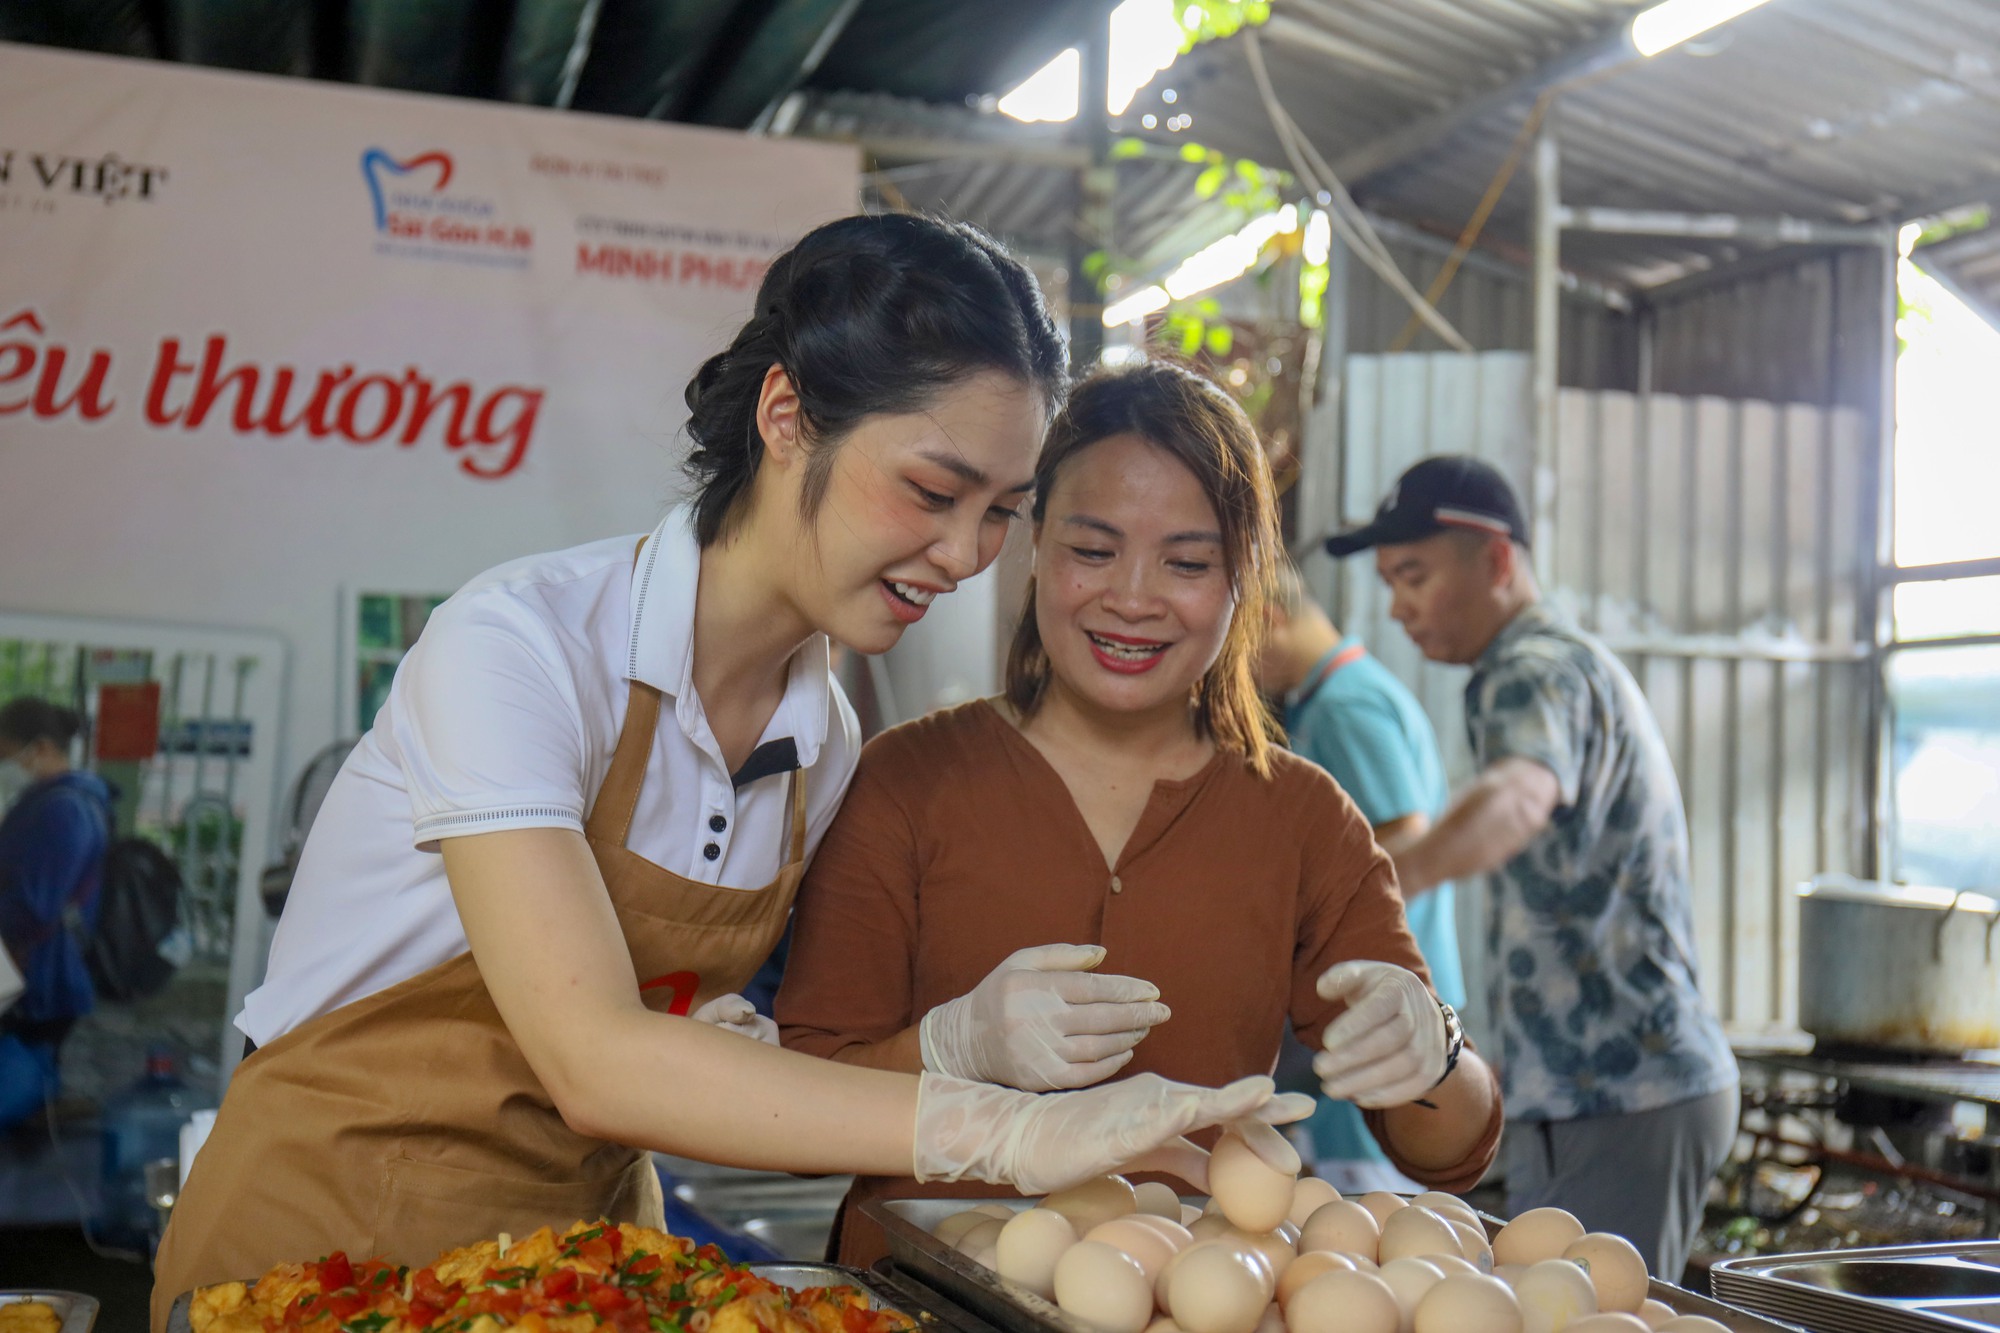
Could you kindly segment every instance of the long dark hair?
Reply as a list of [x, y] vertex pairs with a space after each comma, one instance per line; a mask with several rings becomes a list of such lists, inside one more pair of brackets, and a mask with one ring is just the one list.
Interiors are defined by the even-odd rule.
[[[1276, 727], [1257, 691], [1253, 669], [1262, 636], [1277, 563], [1284, 557], [1274, 485], [1265, 452], [1244, 412], [1223, 390], [1192, 370], [1162, 359], [1152, 359], [1094, 373], [1075, 387], [1053, 423], [1037, 464], [1032, 518], [1039, 528], [1059, 472], [1069, 460], [1098, 441], [1125, 434], [1136, 435], [1185, 466], [1197, 479], [1217, 516], [1223, 538], [1224, 562], [1236, 601], [1231, 624], [1216, 660], [1193, 689], [1196, 732], [1243, 757], [1257, 774], [1268, 777]], [[1007, 658], [1005, 695], [1020, 717], [1031, 716], [1045, 695], [1051, 670], [1037, 620], [1035, 583], [1031, 579]]]
[[801, 518], [811, 520], [824, 496], [836, 446], [862, 417], [920, 409], [951, 385], [982, 371], [1000, 371], [1041, 392], [1052, 409], [1060, 399], [1066, 376], [1065, 342], [1030, 272], [985, 233], [967, 224], [894, 214], [843, 218], [816, 228], [772, 264], [759, 289], [753, 315], [726, 349], [708, 359], [685, 390], [692, 449], [684, 468], [696, 487], [696, 536], [703, 548], [726, 536], [741, 517], [765, 449], [754, 420], [763, 383], [773, 364], [783, 368], [799, 400], [808, 459]]

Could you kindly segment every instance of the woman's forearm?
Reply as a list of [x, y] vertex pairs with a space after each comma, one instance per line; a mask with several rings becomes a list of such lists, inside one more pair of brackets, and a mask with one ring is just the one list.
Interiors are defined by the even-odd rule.
[[588, 1062], [567, 1062], [559, 1106], [576, 1107], [574, 1129], [606, 1140], [737, 1167], [816, 1174], [909, 1175], [911, 1170], [919, 1081], [909, 1075], [787, 1051], [705, 1024], [640, 1010], [629, 1011], [600, 1027]]
[[863, 1068], [910, 1074], [922, 1073], [924, 1069], [918, 1026], [913, 1026], [878, 1042], [857, 1041], [828, 1054], [830, 1059]]
[[1495, 1086], [1491, 1070], [1477, 1053], [1465, 1049], [1449, 1078], [1424, 1096], [1436, 1109], [1410, 1104], [1384, 1111], [1384, 1130], [1398, 1155], [1411, 1165], [1423, 1170], [1445, 1170], [1464, 1162], [1488, 1132], [1495, 1105]]

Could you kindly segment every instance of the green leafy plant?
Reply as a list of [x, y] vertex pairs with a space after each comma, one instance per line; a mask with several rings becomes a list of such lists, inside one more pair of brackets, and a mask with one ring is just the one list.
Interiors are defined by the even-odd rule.
[[1182, 35], [1182, 51], [1186, 52], [1205, 42], [1227, 38], [1247, 27], [1258, 26], [1268, 21], [1271, 11], [1269, 0], [1189, 0], [1179, 6], [1176, 16]]

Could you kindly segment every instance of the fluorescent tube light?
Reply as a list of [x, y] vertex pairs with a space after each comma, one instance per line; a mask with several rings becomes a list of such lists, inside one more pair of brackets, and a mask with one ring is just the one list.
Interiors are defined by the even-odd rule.
[[1760, 6], [1767, 0], [1667, 0], [1635, 16], [1630, 30], [1631, 40], [1641, 55], [1651, 57]]

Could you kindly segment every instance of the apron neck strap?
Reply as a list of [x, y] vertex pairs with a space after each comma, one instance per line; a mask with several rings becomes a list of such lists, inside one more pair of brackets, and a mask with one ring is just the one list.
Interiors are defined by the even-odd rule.
[[661, 694], [656, 688], [636, 680], [628, 680], [628, 698], [626, 715], [609, 770], [597, 796], [590, 820], [592, 834], [621, 847], [625, 845], [636, 807], [659, 718]]
[[807, 811], [805, 769], [801, 767], [792, 771], [790, 779], [792, 793], [791, 828], [790, 846], [787, 861], [791, 863], [800, 863], [804, 860], [807, 826]]

